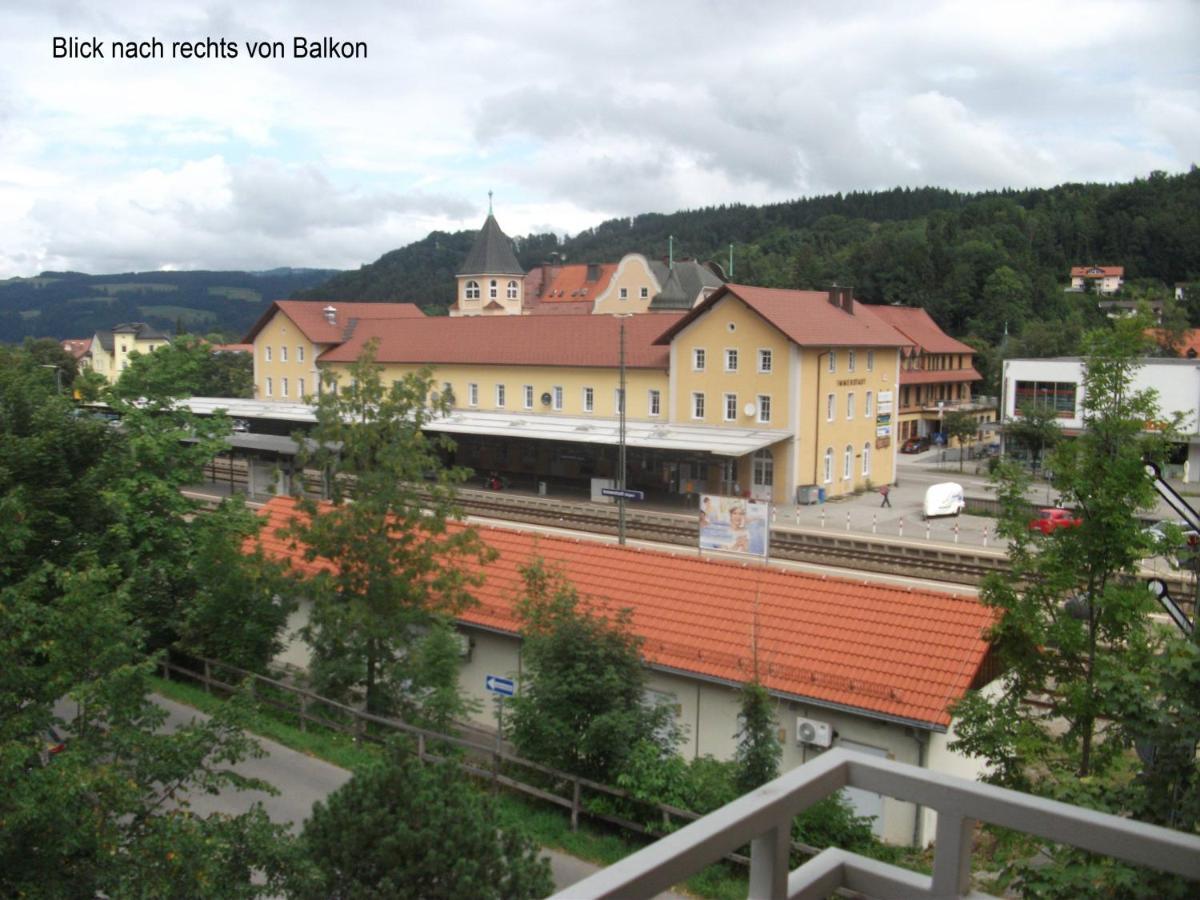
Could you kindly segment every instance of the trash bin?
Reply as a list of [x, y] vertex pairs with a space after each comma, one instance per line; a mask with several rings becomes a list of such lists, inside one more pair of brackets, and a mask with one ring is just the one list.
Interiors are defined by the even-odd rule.
[[547, 486], [547, 482], [543, 481], [538, 481], [538, 488], [537, 492], [539, 496], [547, 496], [548, 492]]
[[815, 485], [801, 485], [797, 487], [797, 494], [796, 503], [802, 505], [810, 505], [818, 502], [818, 487]]
[[824, 504], [826, 500], [826, 490], [822, 487], [818, 487], [817, 491], [818, 503]]

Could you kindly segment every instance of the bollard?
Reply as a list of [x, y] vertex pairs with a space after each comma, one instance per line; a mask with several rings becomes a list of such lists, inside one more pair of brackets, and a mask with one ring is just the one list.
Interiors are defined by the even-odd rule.
[[799, 525], [801, 518], [801, 514], [799, 505], [797, 505], [795, 515], [796, 520], [796, 524]]
[[846, 531], [849, 532], [851, 528], [850, 519], [850, 513], [847, 509], [846, 516]]
[[873, 512], [872, 521], [872, 534], [877, 533], [877, 514]]
[[903, 534], [904, 521], [903, 517], [899, 517], [899, 525], [898, 536], [902, 538]]
[[956, 521], [954, 525], [954, 541], [956, 544], [959, 543], [959, 523]]
[[775, 526], [777, 522], [777, 508], [772, 504], [771, 513], [771, 522], [772, 526]]
[[823, 530], [825, 527], [825, 517], [826, 513], [823, 507], [820, 514], [820, 525]]
[[989, 534], [987, 525], [983, 530], [983, 546], [986, 548], [988, 545]]
[[931, 526], [930, 522], [927, 518], [925, 522], [926, 528], [926, 541], [930, 540]]

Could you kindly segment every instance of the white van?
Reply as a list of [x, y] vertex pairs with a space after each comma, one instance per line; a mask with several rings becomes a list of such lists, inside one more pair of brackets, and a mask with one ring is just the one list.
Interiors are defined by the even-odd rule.
[[965, 508], [964, 490], [960, 484], [952, 482], [934, 484], [927, 489], [924, 500], [923, 513], [923, 518], [927, 519], [938, 516], [957, 515]]

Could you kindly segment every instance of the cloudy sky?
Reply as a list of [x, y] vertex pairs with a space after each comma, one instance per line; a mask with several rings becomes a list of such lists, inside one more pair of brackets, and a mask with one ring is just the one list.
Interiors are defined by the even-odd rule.
[[[164, 268], [356, 267], [435, 229], [478, 228], [491, 189], [505, 231], [573, 233], [611, 217], [737, 201], [756, 203], [838, 191], [932, 185], [968, 190], [1130, 179], [1156, 169], [1181, 172], [1200, 159], [1200, 7], [1197, 0], [898, 2], [827, 0], [731, 2], [644, 0], [398, 3], [391, 0], [228, 2], [0, 0], [0, 278], [66, 268], [99, 273]], [[366, 60], [296, 59], [292, 51], [295, 36], [368, 42]], [[238, 59], [172, 59], [171, 42], [225, 39], [239, 48]], [[54, 37], [100, 38], [106, 59], [53, 59]], [[111, 42], [163, 40], [165, 59], [112, 60]], [[245, 44], [283, 40], [286, 59], [250, 59]]]

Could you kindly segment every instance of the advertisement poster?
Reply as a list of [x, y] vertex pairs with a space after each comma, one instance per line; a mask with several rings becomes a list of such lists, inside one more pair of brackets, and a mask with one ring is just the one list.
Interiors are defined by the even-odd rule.
[[703, 494], [700, 498], [699, 520], [700, 549], [716, 550], [764, 557], [768, 555], [770, 502], [748, 500], [742, 498]]

